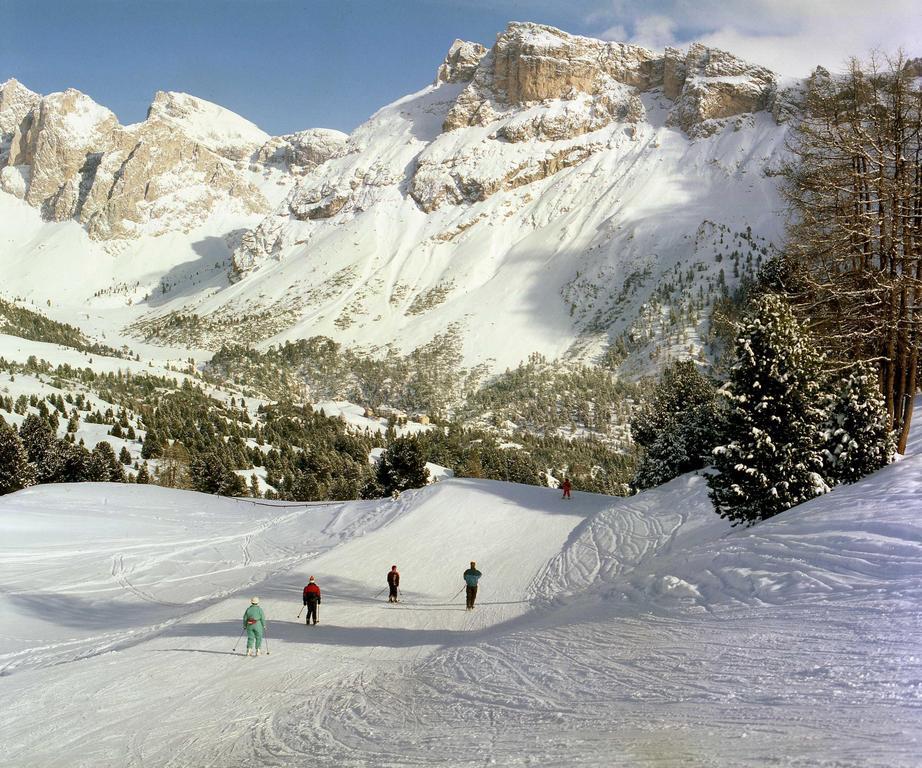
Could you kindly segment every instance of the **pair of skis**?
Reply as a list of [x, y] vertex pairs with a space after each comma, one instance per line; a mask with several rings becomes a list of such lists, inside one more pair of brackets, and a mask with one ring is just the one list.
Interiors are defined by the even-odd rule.
[[[244, 628], [240, 636], [232, 649], [232, 652], [236, 653], [237, 647], [242, 639], [244, 634], [246, 633], [246, 628]], [[266, 651], [266, 655], [270, 655], [269, 645], [268, 640], [267, 632], [265, 632], [264, 636]], [[244, 655], [249, 656], [249, 651]]]

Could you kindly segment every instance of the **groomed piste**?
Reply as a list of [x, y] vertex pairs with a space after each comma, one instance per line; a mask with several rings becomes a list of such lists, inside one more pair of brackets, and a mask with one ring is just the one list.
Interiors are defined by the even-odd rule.
[[[568, 503], [555, 490], [486, 481], [449, 479], [393, 500], [305, 505], [222, 498], [150, 487], [93, 484], [37, 487], [0, 498], [0, 666], [5, 705], [0, 728], [6, 764], [18, 766], [474, 766], [493, 765], [592, 766], [917, 766], [922, 728], [922, 458], [912, 455], [878, 473], [749, 529], [731, 528], [711, 511], [703, 477], [686, 476], [626, 500], [575, 492]], [[268, 655], [252, 658], [232, 653], [250, 597], [258, 596], [268, 618]], [[298, 619], [302, 588], [312, 574], [324, 593], [316, 628]], [[483, 573], [476, 610], [465, 611], [461, 574], [473, 559]], [[385, 577], [393, 563], [401, 572], [401, 603], [388, 604]]]

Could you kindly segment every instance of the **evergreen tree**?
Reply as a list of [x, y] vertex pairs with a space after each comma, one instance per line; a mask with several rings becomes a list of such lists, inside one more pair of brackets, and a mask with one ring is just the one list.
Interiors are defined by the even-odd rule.
[[59, 482], [86, 482], [90, 480], [90, 471], [91, 454], [84, 446], [68, 443], [63, 453], [62, 460], [62, 465], [59, 478]]
[[161, 439], [154, 429], [148, 429], [142, 444], [141, 455], [143, 459], [160, 458], [163, 454], [164, 448]]
[[54, 431], [49, 423], [39, 415], [29, 414], [23, 422], [20, 428], [20, 436], [27, 453], [29, 461], [33, 465], [35, 482], [40, 484], [45, 483], [63, 482], [63, 468], [67, 447], [67, 443], [56, 439]]
[[401, 437], [395, 439], [383, 453], [377, 465], [375, 480], [381, 494], [385, 496], [411, 488], [424, 487], [429, 481], [429, 472], [425, 465], [426, 461], [418, 441], [412, 437]]
[[0, 417], [0, 496], [32, 485], [34, 481], [34, 472], [28, 461], [28, 456], [25, 448], [17, 432]]
[[823, 456], [827, 478], [832, 482], [852, 483], [891, 462], [896, 447], [894, 434], [889, 427], [889, 419], [874, 369], [868, 364], [860, 364], [827, 395]]
[[667, 366], [651, 398], [638, 412], [631, 421], [632, 435], [635, 443], [645, 450], [634, 478], [634, 486], [642, 489], [661, 484], [681, 474], [702, 468], [712, 462], [711, 452], [722, 440], [723, 413], [716, 386], [690, 361], [680, 361]]
[[135, 481], [138, 484], [150, 484], [151, 478], [146, 461], [140, 468], [137, 474]]
[[731, 369], [729, 380], [722, 391], [728, 399], [727, 443], [714, 449], [715, 465], [719, 472], [709, 477], [710, 495], [717, 512], [734, 524], [755, 522], [767, 518], [827, 491], [828, 487], [823, 479], [820, 440], [823, 423], [820, 383], [820, 359], [787, 305], [777, 295], [767, 294], [756, 299], [752, 312], [742, 325], [735, 344], [736, 360]]
[[240, 496], [246, 494], [246, 485], [244, 480], [231, 469], [216, 451], [209, 451], [195, 457], [192, 461], [190, 467], [193, 488], [201, 492], [227, 496]]
[[131, 465], [132, 461], [131, 455], [126, 446], [122, 446], [119, 455], [119, 461], [124, 465]]
[[89, 480], [96, 482], [125, 482], [125, 475], [123, 467], [119, 461], [110, 443], [101, 440], [92, 450], [88, 468]]

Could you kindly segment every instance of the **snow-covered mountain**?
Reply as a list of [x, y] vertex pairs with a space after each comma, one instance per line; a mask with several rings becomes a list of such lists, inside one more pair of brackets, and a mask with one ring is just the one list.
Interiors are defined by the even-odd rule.
[[352, 345], [411, 350], [449, 331], [466, 361], [501, 369], [533, 353], [592, 361], [613, 350], [629, 370], [643, 370], [655, 356], [696, 354], [707, 331], [708, 306], [765, 257], [782, 232], [776, 176], [793, 99], [770, 71], [701, 44], [659, 53], [640, 47], [573, 36], [539, 24], [511, 23], [491, 49], [457, 40], [430, 85], [381, 109], [349, 136], [318, 128], [274, 139], [228, 110], [184, 94], [158, 93], [144, 122], [122, 127], [110, 112], [76, 90], [40, 97], [13, 80], [0, 87], [0, 162], [3, 292], [51, 307], [54, 316], [112, 336], [202, 351], [238, 340], [264, 345], [321, 334]]
[[[22, 768], [91, 765], [471, 766], [536, 764], [552, 766], [916, 766], [922, 722], [922, 660], [918, 635], [922, 614], [922, 556], [919, 502], [922, 462], [915, 445], [903, 461], [748, 529], [732, 529], [713, 512], [701, 477], [688, 475], [625, 500], [576, 492], [568, 503], [553, 489], [477, 480], [449, 480], [389, 500], [300, 504], [219, 498], [153, 487], [92, 484], [35, 487], [0, 498], [1, 670], [6, 701], [2, 730], [7, 761]], [[268, 657], [242, 657], [241, 614], [255, 593], [268, 614]], [[324, 590], [318, 627], [306, 627], [299, 616], [301, 589], [312, 574]], [[464, 611], [461, 573], [472, 558], [484, 574], [474, 612]], [[394, 563], [401, 572], [402, 603], [385, 601], [385, 574]]]

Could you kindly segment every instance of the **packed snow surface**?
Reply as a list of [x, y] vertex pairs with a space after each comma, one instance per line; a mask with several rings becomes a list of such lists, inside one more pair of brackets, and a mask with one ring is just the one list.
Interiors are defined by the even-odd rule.
[[[919, 513], [922, 457], [912, 456], [853, 486], [842, 488], [750, 529], [731, 529], [710, 510], [702, 477], [687, 476], [629, 499], [578, 493], [567, 503], [555, 490], [487, 481], [450, 479], [391, 500], [310, 505], [226, 499], [151, 487], [94, 484], [32, 488], [0, 499], [0, 654], [5, 706], [0, 730], [7, 764], [19, 766], [480, 766], [487, 765], [598, 766], [917, 766], [922, 732], [922, 524]], [[268, 616], [268, 656], [242, 657], [241, 617], [251, 595], [259, 595]], [[323, 591], [319, 626], [305, 626], [299, 617], [301, 589], [313, 574]], [[476, 610], [464, 611], [461, 574], [473, 558], [483, 574]], [[393, 563], [401, 570], [401, 603], [386, 603], [385, 575]]]

